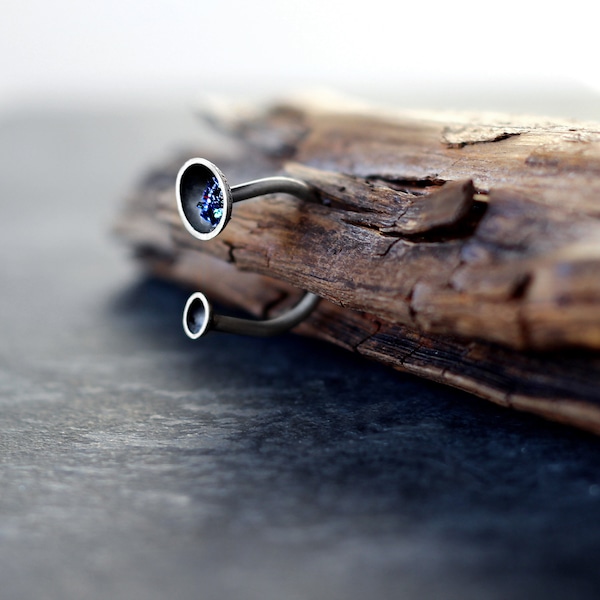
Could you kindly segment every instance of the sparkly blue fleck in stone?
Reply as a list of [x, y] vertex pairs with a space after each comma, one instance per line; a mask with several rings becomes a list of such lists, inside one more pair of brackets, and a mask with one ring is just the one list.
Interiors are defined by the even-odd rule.
[[223, 194], [217, 179], [213, 177], [203, 191], [201, 199], [196, 206], [198, 210], [200, 218], [209, 223], [213, 229], [217, 226], [223, 217], [224, 207]]

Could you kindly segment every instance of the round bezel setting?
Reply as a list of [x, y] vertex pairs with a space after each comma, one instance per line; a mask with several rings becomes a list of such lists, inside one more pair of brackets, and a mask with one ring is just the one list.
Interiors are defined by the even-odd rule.
[[209, 330], [213, 316], [212, 307], [205, 295], [200, 292], [196, 292], [189, 297], [184, 308], [182, 321], [184, 330], [187, 336], [192, 339], [197, 339], [204, 335]]
[[208, 160], [201, 158], [194, 158], [187, 161], [178, 172], [176, 183], [176, 194], [178, 211], [186, 230], [196, 238], [202, 240], [209, 240], [217, 236], [223, 229], [231, 217], [232, 203], [232, 196], [230, 187], [220, 169]]

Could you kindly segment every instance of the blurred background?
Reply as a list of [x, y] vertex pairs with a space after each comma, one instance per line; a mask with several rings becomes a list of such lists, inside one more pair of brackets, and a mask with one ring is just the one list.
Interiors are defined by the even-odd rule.
[[413, 106], [521, 111], [598, 119], [600, 71], [597, 67], [598, 42], [593, 3], [580, 0], [555, 4], [510, 0], [488, 4], [476, 0], [400, 2], [385, 0], [306, 0], [295, 2], [227, 0], [213, 1], [166, 0], [82, 2], [75, 0], [0, 0], [0, 106], [101, 105], [131, 103], [137, 105], [191, 103], [204, 94], [220, 93], [258, 97], [323, 86], [362, 96]]

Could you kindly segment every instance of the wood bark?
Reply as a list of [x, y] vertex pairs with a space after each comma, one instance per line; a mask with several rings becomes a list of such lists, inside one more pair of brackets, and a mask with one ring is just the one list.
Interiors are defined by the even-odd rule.
[[[226, 150], [195, 148], [152, 171], [127, 202], [116, 228], [147, 266], [157, 274], [203, 290], [217, 300], [265, 317], [293, 301], [299, 288], [313, 291], [325, 299], [312, 317], [297, 330], [327, 340], [394, 367], [473, 392], [481, 397], [600, 433], [600, 125], [518, 117], [395, 112], [362, 107], [285, 104], [236, 119], [235, 113], [215, 122], [227, 140]], [[220, 165], [232, 184], [281, 172], [312, 183], [319, 199], [311, 204], [285, 195], [273, 195], [235, 205], [233, 219], [220, 237], [205, 243], [194, 239], [181, 226], [175, 207], [173, 182], [179, 165], [193, 155], [203, 155]]]

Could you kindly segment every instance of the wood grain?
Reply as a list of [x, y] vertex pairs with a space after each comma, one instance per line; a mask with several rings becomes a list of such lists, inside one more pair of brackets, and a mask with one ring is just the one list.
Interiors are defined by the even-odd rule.
[[501, 404], [529, 411], [600, 433], [600, 125], [497, 116], [384, 112], [367, 107], [324, 106], [287, 104], [239, 118], [234, 115], [217, 123], [228, 140], [228, 152], [207, 155], [221, 166], [232, 184], [251, 178], [284, 172], [313, 184], [319, 200], [311, 204], [283, 195], [274, 195], [235, 205], [233, 219], [221, 236], [206, 243], [193, 239], [179, 222], [175, 208], [173, 184], [177, 168], [189, 156], [203, 154], [201, 146], [154, 170], [127, 202], [116, 229], [151, 269], [160, 275], [206, 291], [216, 299], [264, 316], [292, 301], [297, 288], [313, 291], [327, 300], [299, 331], [330, 341], [400, 369], [465, 389]]

